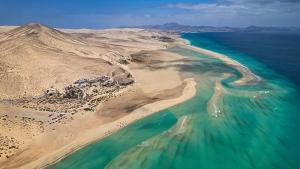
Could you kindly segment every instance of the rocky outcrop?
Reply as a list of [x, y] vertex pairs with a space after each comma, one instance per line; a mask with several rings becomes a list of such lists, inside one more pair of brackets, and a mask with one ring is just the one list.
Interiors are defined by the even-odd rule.
[[84, 95], [84, 91], [81, 88], [74, 85], [69, 85], [71, 86], [67, 86], [64, 90], [65, 91], [64, 96], [65, 98], [78, 99], [82, 99]]
[[160, 41], [170, 43], [175, 42], [175, 39], [172, 38], [167, 36], [152, 36], [153, 39], [156, 39]]
[[128, 64], [131, 59], [131, 57], [129, 56], [123, 55], [120, 53], [116, 51], [112, 51], [107, 53], [103, 55], [102, 54], [103, 59], [110, 61], [112, 63], [127, 64]]
[[114, 80], [117, 85], [124, 86], [130, 85], [134, 83], [134, 79], [130, 73], [123, 69], [118, 69], [116, 70], [112, 73], [113, 77]]
[[89, 79], [80, 79], [74, 82], [75, 87], [83, 88], [91, 86], [95, 86], [99, 85], [103, 86], [108, 87], [115, 85], [115, 82], [113, 78], [108, 76], [100, 76], [95, 78]]
[[56, 88], [52, 87], [48, 89], [47, 89], [44, 94], [44, 96], [48, 98], [53, 97], [60, 97], [61, 95], [61, 94]]
[[106, 87], [110, 87], [114, 85], [115, 83], [116, 82], [112, 79], [109, 79], [107, 80], [101, 84]]
[[124, 86], [130, 85], [134, 83], [134, 80], [130, 78], [120, 78], [117, 82], [119, 85]]
[[121, 86], [125, 86], [130, 85], [134, 83], [134, 79], [132, 78], [131, 74], [127, 73], [125, 73], [114, 77], [115, 82], [119, 85]]

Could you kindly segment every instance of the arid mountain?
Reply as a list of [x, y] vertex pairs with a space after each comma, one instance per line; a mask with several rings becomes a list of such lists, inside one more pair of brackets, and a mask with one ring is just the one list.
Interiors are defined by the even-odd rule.
[[[112, 49], [100, 43], [97, 44], [84, 40], [77, 36], [60, 31], [38, 24], [33, 23], [13, 29], [3, 34], [0, 38], [0, 78], [1, 82], [0, 87], [0, 99], [9, 99], [14, 98], [40, 95], [48, 88], [54, 86], [61, 90], [66, 86], [79, 79], [85, 77], [91, 77], [103, 75], [111, 76], [115, 72], [124, 72], [122, 66], [119, 62], [124, 62], [124, 57], [115, 50], [115, 54]], [[109, 57], [110, 53], [113, 53], [113, 58]]]
[[14, 40], [17, 38], [23, 38], [29, 40], [41, 40], [39, 41], [46, 43], [44, 44], [50, 45], [50, 43], [48, 43], [52, 41], [48, 41], [47, 42], [47, 37], [52, 39], [50, 40], [57, 42], [58, 41], [62, 41], [74, 43], [80, 43], [80, 42], [70, 35], [62, 32], [55, 29], [50, 28], [40, 24], [34, 23], [29, 23], [31, 24], [24, 25], [14, 29], [4, 34], [4, 37], [2, 37], [2, 40]]

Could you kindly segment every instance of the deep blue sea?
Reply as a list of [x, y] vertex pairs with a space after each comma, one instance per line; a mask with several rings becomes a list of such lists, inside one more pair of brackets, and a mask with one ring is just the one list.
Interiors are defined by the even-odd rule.
[[299, 86], [300, 86], [300, 34], [278, 33], [252, 33], [222, 32], [217, 33], [205, 33], [185, 34], [184, 37], [188, 39], [190, 38], [198, 40], [193, 42], [204, 48], [216, 51], [221, 51], [222, 54], [225, 51], [235, 52], [238, 54], [245, 54], [253, 58], [269, 67], [278, 73], [284, 75]]

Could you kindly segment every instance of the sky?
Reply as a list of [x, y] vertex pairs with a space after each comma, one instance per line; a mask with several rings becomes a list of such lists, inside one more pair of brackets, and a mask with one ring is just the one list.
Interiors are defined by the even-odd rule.
[[161, 24], [172, 22], [189, 25], [223, 26], [240, 27], [244, 27], [252, 25], [263, 26], [293, 26], [300, 27], [300, 0], [0, 0], [0, 25], [20, 25], [33, 22], [40, 23], [54, 27], [69, 28], [96, 28], [119, 27], [148, 25]]

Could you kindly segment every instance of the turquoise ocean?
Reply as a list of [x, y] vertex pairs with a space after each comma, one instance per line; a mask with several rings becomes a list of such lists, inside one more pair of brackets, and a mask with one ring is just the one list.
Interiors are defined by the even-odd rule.
[[[299, 88], [300, 64], [300, 36], [287, 34], [260, 34], [238, 33], [182, 33], [182, 38], [189, 40], [192, 45], [207, 49], [224, 54], [239, 62], [250, 69], [255, 75], [262, 77], [260, 81], [242, 85], [237, 85], [233, 82], [241, 78], [241, 73], [219, 60], [179, 46], [168, 50], [194, 59], [185, 65], [179, 65], [175, 68], [181, 70], [183, 77], [193, 77], [197, 82], [197, 93], [195, 97], [183, 103], [154, 114], [136, 122], [126, 127], [106, 138], [90, 144], [72, 154], [53, 165], [48, 167], [52, 169], [100, 169], [104, 168], [111, 169], [238, 169], [300, 169], [300, 92]], [[219, 111], [217, 117], [213, 115], [209, 108], [212, 104]], [[218, 81], [221, 85], [223, 90], [217, 94], [215, 89]]]

